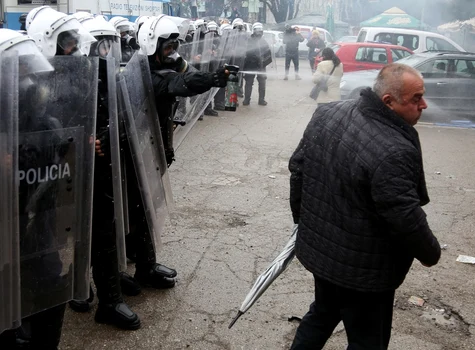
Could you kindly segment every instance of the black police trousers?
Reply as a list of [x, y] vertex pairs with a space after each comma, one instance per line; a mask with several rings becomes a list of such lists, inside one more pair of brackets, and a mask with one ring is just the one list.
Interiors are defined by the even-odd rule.
[[338, 323], [343, 320], [349, 343], [347, 350], [386, 350], [390, 341], [395, 290], [378, 293], [365, 293], [341, 287], [315, 276], [315, 300], [310, 306], [310, 310], [303, 318], [298, 328], [290, 350], [315, 350], [322, 349]]
[[22, 327], [25, 331], [19, 329], [7, 330], [0, 334], [0, 349], [7, 349], [11, 350], [16, 349], [41, 350], [57, 350], [60, 340], [66, 304], [62, 304], [57, 306], [22, 319]]
[[[100, 303], [109, 304], [113, 304], [122, 302], [122, 295], [120, 285], [120, 280], [116, 241], [116, 231], [114, 222], [115, 216], [114, 210], [112, 180], [112, 176], [109, 162], [104, 159], [96, 160], [94, 188], [93, 209], [91, 261], [94, 282], [97, 288], [97, 295]], [[101, 164], [97, 164], [102, 161], [108, 165]]]
[[[260, 101], [264, 101], [265, 99], [266, 87], [266, 83], [267, 77], [265, 69], [263, 69], [261, 74], [257, 74], [258, 90], [259, 100]], [[246, 101], [250, 101], [254, 82], [256, 75], [256, 74], [246, 74], [244, 75], [245, 85], [245, 89], [244, 96]]]

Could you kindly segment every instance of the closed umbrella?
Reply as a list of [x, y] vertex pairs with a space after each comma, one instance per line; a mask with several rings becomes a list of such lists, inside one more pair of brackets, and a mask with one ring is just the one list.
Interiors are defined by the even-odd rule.
[[281, 253], [275, 258], [269, 266], [257, 279], [244, 300], [237, 314], [233, 319], [228, 328], [230, 329], [241, 316], [252, 306], [274, 281], [287, 267], [295, 256], [295, 244], [298, 225], [294, 225], [292, 234], [288, 242]]

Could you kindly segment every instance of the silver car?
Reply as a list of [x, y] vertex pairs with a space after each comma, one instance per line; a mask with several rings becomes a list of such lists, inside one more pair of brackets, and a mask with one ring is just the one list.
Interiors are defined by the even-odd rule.
[[[420, 71], [423, 76], [426, 92], [424, 96], [428, 104], [428, 111], [423, 113], [430, 115], [438, 114], [438, 119], [442, 118], [446, 121], [451, 120], [455, 116], [464, 116], [471, 120], [475, 120], [475, 71], [475, 53], [453, 52], [425, 52], [400, 59], [397, 63], [409, 65]], [[342, 100], [358, 98], [361, 90], [368, 87], [372, 87], [379, 70], [368, 70], [345, 73], [340, 84]]]
[[274, 48], [274, 51], [276, 55], [276, 57], [284, 57], [285, 55], [285, 46], [283, 43], [283, 32], [279, 31], [265, 30], [264, 33], [264, 37], [267, 41], [270, 46]]

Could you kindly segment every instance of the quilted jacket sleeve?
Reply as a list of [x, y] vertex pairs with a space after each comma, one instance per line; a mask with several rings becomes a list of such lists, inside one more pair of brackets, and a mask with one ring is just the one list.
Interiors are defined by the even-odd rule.
[[437, 264], [441, 254], [440, 245], [431, 230], [426, 219], [426, 215], [421, 207], [417, 189], [422, 170], [420, 155], [416, 149], [410, 150], [406, 149], [388, 156], [379, 166], [373, 176], [371, 186], [372, 196], [377, 214], [385, 221], [393, 238], [403, 250], [402, 254], [410, 254], [425, 265], [431, 266]]
[[303, 172], [304, 159], [305, 145], [305, 136], [300, 142], [297, 148], [290, 159], [289, 165], [289, 169], [291, 173], [290, 180], [290, 205], [294, 222], [296, 224], [298, 224], [300, 217], [300, 211], [302, 194]]

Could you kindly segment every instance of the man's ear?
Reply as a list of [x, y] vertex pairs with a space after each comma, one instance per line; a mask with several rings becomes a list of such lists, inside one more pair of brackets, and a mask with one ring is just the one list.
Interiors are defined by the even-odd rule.
[[392, 96], [388, 94], [385, 94], [382, 98], [383, 103], [388, 107], [388, 108], [393, 109], [392, 106]]

